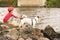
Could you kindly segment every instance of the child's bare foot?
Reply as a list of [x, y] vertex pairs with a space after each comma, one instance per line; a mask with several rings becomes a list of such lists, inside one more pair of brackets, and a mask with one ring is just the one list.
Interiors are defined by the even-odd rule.
[[7, 26], [5, 26], [5, 28], [10, 28]]

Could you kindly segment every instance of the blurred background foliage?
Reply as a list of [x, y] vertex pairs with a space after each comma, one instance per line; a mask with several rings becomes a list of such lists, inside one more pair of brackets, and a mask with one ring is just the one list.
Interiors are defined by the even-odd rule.
[[16, 7], [17, 5], [17, 0], [0, 0], [0, 6], [12, 6]]
[[60, 0], [46, 0], [46, 7], [60, 7]]
[[[18, 0], [0, 0], [0, 6], [12, 6], [17, 7], [18, 6], [17, 3]], [[60, 0], [46, 0], [46, 5], [44, 6], [49, 7], [60, 7]]]

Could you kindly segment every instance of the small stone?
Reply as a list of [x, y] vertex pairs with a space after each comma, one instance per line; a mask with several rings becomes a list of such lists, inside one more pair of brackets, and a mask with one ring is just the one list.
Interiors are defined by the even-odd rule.
[[42, 37], [37, 40], [50, 40], [47, 38]]
[[19, 38], [18, 40], [25, 40], [23, 38]]
[[31, 38], [27, 38], [26, 40], [33, 40]]

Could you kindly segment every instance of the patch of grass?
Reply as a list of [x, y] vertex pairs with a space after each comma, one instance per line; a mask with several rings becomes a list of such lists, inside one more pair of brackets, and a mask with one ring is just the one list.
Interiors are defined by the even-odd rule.
[[60, 0], [47, 0], [46, 3], [46, 7], [60, 7]]
[[0, 2], [0, 6], [17, 6], [17, 0], [1, 0]]

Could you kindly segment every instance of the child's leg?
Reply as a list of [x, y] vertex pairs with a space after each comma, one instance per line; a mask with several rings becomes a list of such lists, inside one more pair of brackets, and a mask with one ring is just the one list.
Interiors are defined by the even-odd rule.
[[12, 28], [14, 26], [10, 24], [8, 24], [8, 22], [5, 23], [1, 24], [4, 25], [6, 25], [5, 28]]

